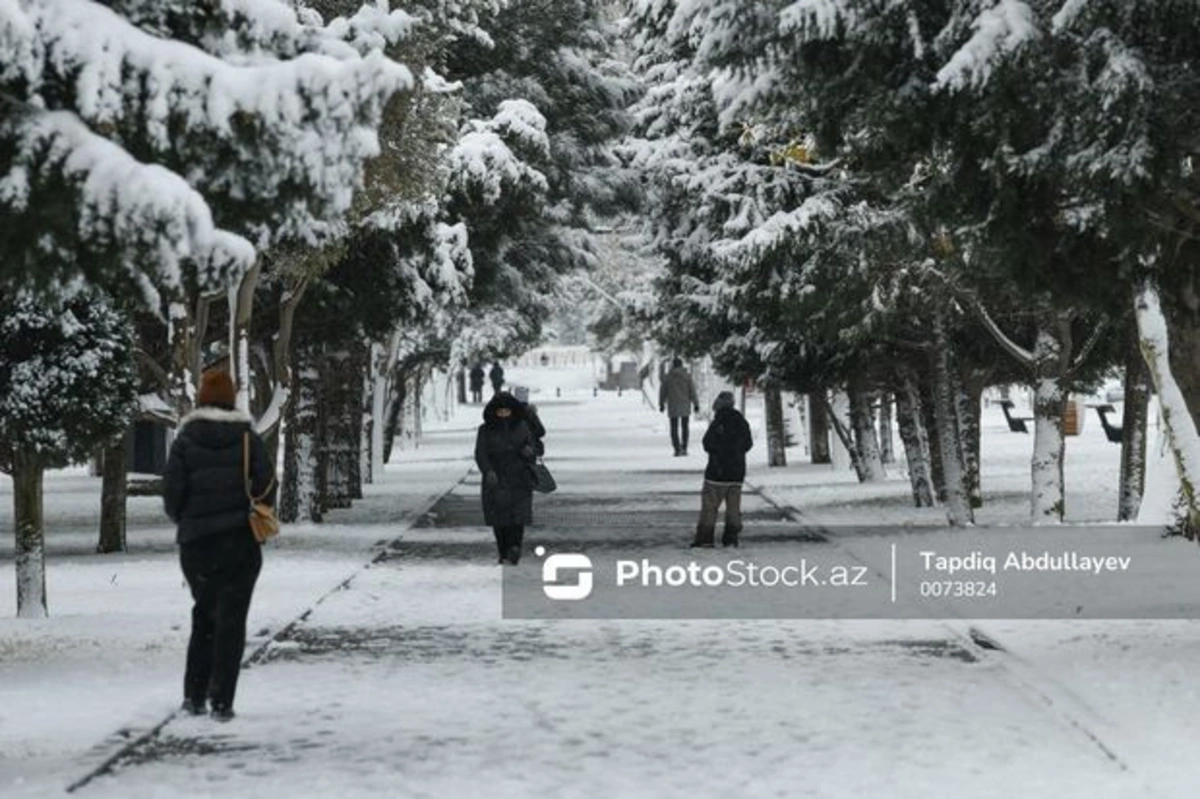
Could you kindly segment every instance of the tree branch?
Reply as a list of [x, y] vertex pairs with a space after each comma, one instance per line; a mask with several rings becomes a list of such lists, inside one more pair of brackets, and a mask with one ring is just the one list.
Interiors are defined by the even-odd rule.
[[1069, 368], [1071, 372], [1078, 370], [1086, 361], [1099, 342], [1103, 335], [1107, 332], [1110, 320], [1108, 316], [1104, 314], [1101, 318], [1071, 364]]
[[1035, 362], [1034, 354], [1018, 344], [1009, 337], [1004, 332], [992, 318], [980, 301], [973, 297], [963, 298], [970, 304], [979, 316], [984, 326], [994, 338], [1000, 346], [1024, 366], [1032, 368]]

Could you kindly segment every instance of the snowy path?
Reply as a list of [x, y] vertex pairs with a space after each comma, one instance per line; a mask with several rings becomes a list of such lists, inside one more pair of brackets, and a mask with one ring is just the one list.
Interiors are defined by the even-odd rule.
[[[86, 797], [227, 796], [642, 797], [704, 796], [925, 797], [1121, 797], [1182, 795], [1145, 789], [1144, 774], [1122, 768], [1057, 706], [1053, 687], [1038, 695], [1036, 666], [1022, 675], [938, 622], [688, 621], [504, 621], [499, 616], [500, 575], [489, 534], [475, 512], [477, 480], [469, 480], [388, 549], [388, 554], [320, 604], [244, 675], [235, 723], [219, 727], [204, 719], [173, 719], [132, 762], [78, 791]], [[694, 525], [701, 460], [669, 458], [660, 420], [633, 402], [600, 402], [588, 405], [545, 403], [548, 444], [561, 492], [538, 500], [538, 525], [529, 533], [529, 546], [635, 546], [647, 554], [677, 555]], [[819, 547], [761, 497], [749, 496], [745, 552], [761, 545]], [[518, 569], [536, 571], [540, 564], [528, 556]]]

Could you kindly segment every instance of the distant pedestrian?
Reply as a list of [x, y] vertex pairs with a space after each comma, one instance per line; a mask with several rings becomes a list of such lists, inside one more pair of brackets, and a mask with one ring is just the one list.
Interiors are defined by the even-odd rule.
[[493, 528], [500, 563], [517, 564], [520, 558], [525, 526], [532, 522], [532, 495], [535, 478], [532, 467], [536, 460], [535, 438], [525, 417], [523, 404], [508, 392], [498, 392], [486, 405], [483, 414], [484, 422], [478, 429], [475, 450], [475, 461], [482, 477], [481, 500], [486, 524]]
[[184, 710], [196, 716], [206, 712], [206, 703], [210, 703], [212, 718], [226, 722], [234, 717], [233, 706], [246, 639], [246, 623], [254, 587], [262, 565], [261, 548], [249, 526], [250, 496], [274, 506], [274, 474], [264, 443], [254, 429], [250, 415], [235, 408], [236, 389], [228, 372], [211, 370], [203, 375], [197, 398], [197, 408], [182, 419], [163, 474], [164, 511], [176, 525], [181, 565], [194, 601], [184, 683]]
[[498, 394], [501, 390], [504, 384], [504, 379], [505, 375], [504, 370], [498, 361], [495, 361], [489, 371], [488, 376], [493, 388], [493, 393]]
[[675, 456], [686, 456], [689, 436], [689, 410], [693, 409], [699, 413], [699, 407], [695, 385], [689, 372], [684, 367], [681, 359], [675, 358], [672, 363], [672, 368], [662, 379], [659, 398], [660, 412], [666, 411], [669, 418], [671, 439]]
[[481, 364], [477, 364], [471, 369], [469, 377], [472, 403], [478, 404], [482, 403], [482, 393], [485, 380], [485, 372]]
[[708, 460], [702, 492], [702, 504], [693, 547], [713, 547], [717, 520], [721, 505], [725, 504], [725, 523], [721, 545], [737, 547], [743, 526], [741, 512], [741, 492], [746, 470], [746, 453], [754, 446], [750, 429], [744, 417], [734, 406], [734, 398], [732, 392], [722, 391], [713, 402], [714, 416], [702, 441]]
[[518, 386], [513, 389], [513, 396], [522, 404], [524, 416], [534, 438], [535, 456], [540, 457], [544, 456], [545, 450], [543, 439], [547, 433], [543, 423], [540, 419], [537, 406], [528, 401], [529, 389], [525, 386]]

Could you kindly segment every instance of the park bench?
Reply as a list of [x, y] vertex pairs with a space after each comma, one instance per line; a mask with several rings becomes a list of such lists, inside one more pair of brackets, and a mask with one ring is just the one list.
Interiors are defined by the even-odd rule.
[[1103, 429], [1109, 442], [1118, 443], [1122, 442], [1123, 425], [1114, 425], [1109, 422], [1106, 414], [1109, 412], [1116, 412], [1114, 406], [1110, 404], [1099, 404], [1097, 405], [1088, 405], [1096, 410], [1100, 418]]
[[1000, 404], [1011, 432], [1018, 433], [1030, 433], [1026, 423], [1034, 420], [1034, 417], [1017, 417], [1012, 415], [1011, 410], [1015, 404], [1009, 400], [1001, 400]]

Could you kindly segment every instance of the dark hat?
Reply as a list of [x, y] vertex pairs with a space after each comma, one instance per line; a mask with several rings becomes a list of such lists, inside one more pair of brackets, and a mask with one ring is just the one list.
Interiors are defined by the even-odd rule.
[[712, 407], [715, 412], [725, 408], [733, 408], [735, 404], [734, 395], [729, 391], [721, 391], [714, 400]]
[[236, 405], [236, 388], [232, 379], [228, 372], [221, 370], [211, 370], [202, 374], [197, 400], [197, 406], [214, 406], [227, 409], [233, 409]]
[[672, 367], [677, 368], [683, 366], [682, 358], [676, 357], [672, 361]]

